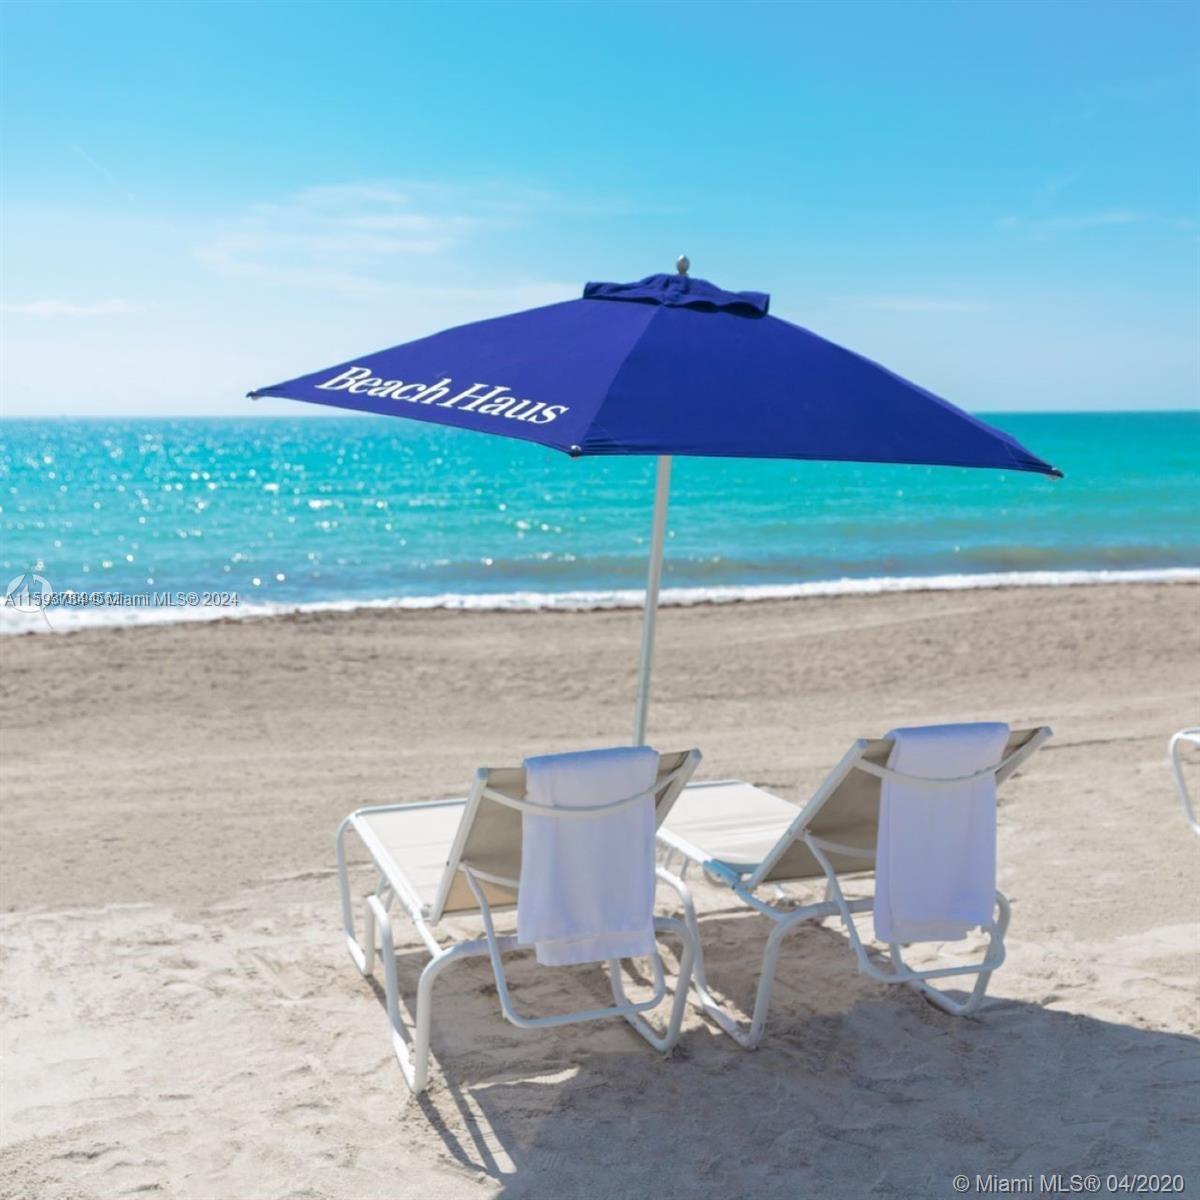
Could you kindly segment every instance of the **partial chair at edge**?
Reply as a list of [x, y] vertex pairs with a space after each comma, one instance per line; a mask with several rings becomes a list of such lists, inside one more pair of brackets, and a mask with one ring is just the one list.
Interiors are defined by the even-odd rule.
[[1193, 806], [1183, 768], [1182, 755], [1183, 745], [1190, 744], [1200, 746], [1200, 727], [1191, 727], [1179, 731], [1170, 739], [1169, 752], [1174, 775], [1183, 806], [1185, 818], [1192, 832], [1200, 837], [1200, 824]]

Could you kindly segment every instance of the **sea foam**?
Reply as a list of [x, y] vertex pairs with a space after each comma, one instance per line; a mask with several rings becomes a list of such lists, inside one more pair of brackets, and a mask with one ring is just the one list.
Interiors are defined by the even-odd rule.
[[[298, 603], [262, 602], [228, 606], [152, 607], [148, 606], [50, 607], [43, 615], [0, 605], [0, 634], [63, 632], [98, 627], [155, 625], [197, 621], [260, 619], [293, 614], [369, 610], [528, 612], [546, 611], [579, 612], [641, 608], [645, 596], [641, 589], [553, 591], [515, 591], [488, 593], [457, 593], [372, 599], [346, 599]], [[1034, 571], [840, 579], [779, 584], [666, 588], [660, 594], [660, 608], [826, 597], [875, 595], [888, 593], [1077, 586], [1134, 583], [1200, 584], [1200, 568], [1167, 568], [1163, 569]]]

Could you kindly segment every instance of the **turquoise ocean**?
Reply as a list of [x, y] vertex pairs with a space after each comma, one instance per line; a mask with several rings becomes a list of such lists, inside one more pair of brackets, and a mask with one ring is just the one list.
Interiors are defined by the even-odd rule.
[[[0, 424], [0, 583], [37, 576], [40, 589], [77, 595], [48, 613], [53, 628], [371, 604], [423, 607], [598, 607], [637, 603], [644, 578], [653, 491], [654, 460], [638, 458], [571, 459], [538, 446], [386, 418], [7, 420]], [[1200, 413], [1012, 414], [988, 417], [1066, 473], [1060, 482], [1020, 473], [930, 467], [689, 459], [675, 460], [664, 582], [668, 604], [809, 593], [1009, 584], [1052, 584], [1084, 579], [1200, 577]], [[6, 604], [0, 629], [47, 627]]]

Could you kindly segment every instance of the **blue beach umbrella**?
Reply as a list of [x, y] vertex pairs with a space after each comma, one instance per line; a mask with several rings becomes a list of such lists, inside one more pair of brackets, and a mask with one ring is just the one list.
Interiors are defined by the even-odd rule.
[[654, 275], [635, 283], [588, 283], [581, 298], [465, 325], [250, 392], [252, 398], [273, 396], [425, 421], [540, 443], [571, 455], [654, 455], [658, 464], [635, 723], [635, 743], [644, 741], [672, 455], [948, 465], [1061, 475], [1010, 436], [849, 350], [769, 314], [767, 294], [727, 291], [687, 274], [689, 263], [681, 257], [676, 275]]

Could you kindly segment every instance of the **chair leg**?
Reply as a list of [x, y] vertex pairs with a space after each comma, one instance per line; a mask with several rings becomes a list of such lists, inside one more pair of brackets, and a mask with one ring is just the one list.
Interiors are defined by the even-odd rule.
[[[852, 950], [857, 958], [860, 972], [880, 982], [911, 986], [936, 1006], [953, 1015], [966, 1017], [981, 1005], [992, 974], [1004, 961], [1004, 937], [1010, 917], [1010, 907], [1006, 897], [997, 890], [996, 899], [998, 915], [990, 934], [988, 947], [982, 964], [978, 967], [938, 968], [928, 971], [914, 971], [904, 963], [900, 946], [890, 943], [887, 958], [892, 971], [885, 972], [872, 962], [867, 948], [861, 940], [852, 918], [854, 912], [870, 911], [874, 902], [846, 901], [835, 872], [818, 839], [806, 834], [805, 841], [825, 873], [827, 881], [827, 893], [832, 895], [836, 910], [842, 921]], [[973, 990], [965, 1001], [957, 1001], [929, 981], [933, 978], [961, 977], [974, 974]]]
[[372, 975], [374, 951], [374, 933], [372, 913], [369, 907], [365, 911], [367, 923], [365, 931], [364, 942], [360, 943], [355, 930], [344, 844], [346, 831], [351, 825], [348, 817], [338, 827], [336, 838], [336, 857], [343, 926], [348, 953], [361, 975], [368, 976]]
[[813, 919], [814, 914], [803, 908], [784, 917], [772, 918], [773, 926], [765, 947], [757, 985], [752, 1017], [748, 1025], [743, 1025], [713, 997], [707, 979], [697, 916], [690, 890], [682, 878], [660, 869], [657, 876], [675, 890], [682, 904], [684, 920], [695, 941], [695, 960], [692, 973], [692, 988], [699, 1006], [724, 1032], [745, 1049], [754, 1050], [763, 1038], [782, 941], [795, 926], [806, 920]]
[[754, 1049], [761, 1042], [764, 1032], [779, 955], [783, 940], [793, 927], [810, 918], [805, 914], [798, 914], [793, 918], [787, 918], [777, 921], [771, 931], [764, 952], [751, 1023], [746, 1035], [737, 1039], [746, 1049]]
[[[923, 980], [909, 980], [909, 984], [935, 1006], [954, 1016], [970, 1016], [982, 1003], [996, 966], [978, 972], [971, 992], [965, 1001], [956, 1001], [942, 990]], [[1011, 915], [1010, 903], [1002, 893], [996, 892], [998, 915], [994, 929], [991, 933], [986, 957], [990, 959], [993, 946], [998, 944], [1001, 950]]]
[[[632, 1028], [652, 1046], [662, 1054], [670, 1054], [679, 1040], [696, 954], [696, 940], [693, 933], [684, 922], [668, 917], [655, 917], [654, 924], [656, 933], [672, 933], [681, 941], [678, 975], [669, 1013], [667, 1028], [663, 1034], [659, 1034], [640, 1012], [627, 1012], [623, 1014]], [[629, 1002], [624, 989], [619, 960], [609, 960], [607, 966], [615, 1004], [619, 1007], [627, 1006]]]
[[417, 1034], [414, 1040], [414, 1053], [410, 1056], [400, 1015], [395, 951], [389, 914], [376, 895], [367, 897], [367, 907], [374, 915], [377, 921], [381, 956], [384, 968], [386, 1008], [393, 1049], [407, 1084], [415, 1095], [425, 1088], [428, 1074], [429, 1016], [428, 1003], [422, 1004], [422, 992], [431, 962], [422, 973], [417, 1002]]
[[373, 912], [379, 935], [379, 948], [384, 967], [386, 1007], [393, 1049], [405, 1079], [412, 1092], [417, 1095], [424, 1091], [428, 1082], [433, 987], [438, 977], [452, 962], [465, 957], [487, 954], [486, 944], [481, 940], [459, 943], [434, 955], [424, 968], [419, 979], [411, 1053], [409, 1047], [407, 1031], [400, 1017], [396, 957], [389, 913], [376, 895], [367, 898], [367, 905]]
[[363, 942], [360, 947], [362, 956], [361, 961], [355, 961], [364, 977], [373, 976], [376, 943], [375, 912], [374, 906], [369, 902], [373, 897], [364, 902], [364, 929]]
[[1171, 739], [1169, 745], [1169, 754], [1174, 775], [1183, 806], [1185, 818], [1192, 832], [1200, 837], [1200, 820], [1197, 819], [1184, 773], [1181, 755], [1184, 742], [1200, 744], [1200, 729], [1192, 728], [1179, 731]]
[[[656, 954], [653, 960], [655, 976], [654, 993], [649, 999], [635, 1003], [620, 1001], [614, 1006], [529, 1018], [518, 1013], [512, 1003], [502, 957], [504, 950], [521, 948], [516, 936], [498, 937], [495, 933], [491, 910], [486, 895], [471, 870], [464, 867], [466, 879], [479, 905], [485, 936], [479, 944], [485, 947], [491, 961], [502, 1013], [507, 1020], [521, 1028], [543, 1028], [587, 1021], [638, 1015], [660, 1005], [666, 994], [666, 979], [661, 957]], [[609, 960], [610, 984], [616, 990], [620, 988], [620, 962]], [[690, 958], [685, 940], [684, 958], [690, 968]], [[672, 922], [667, 928], [675, 928]]]

